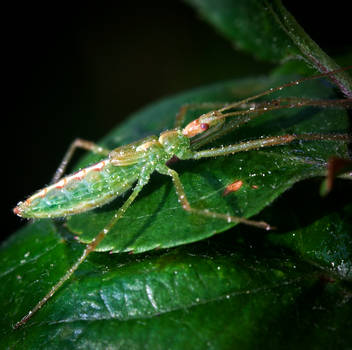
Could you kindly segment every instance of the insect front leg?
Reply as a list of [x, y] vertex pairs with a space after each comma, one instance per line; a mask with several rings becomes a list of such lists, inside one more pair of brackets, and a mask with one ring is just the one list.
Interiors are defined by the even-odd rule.
[[[287, 135], [275, 136], [243, 142], [233, 145], [194, 152], [192, 159], [198, 159], [208, 157], [224, 156], [229, 154], [267, 147], [286, 144], [296, 140], [315, 141], [319, 140], [332, 141], [346, 141], [350, 140], [350, 136], [346, 134], [334, 134], [330, 135], [316, 134], [308, 134], [304, 135]], [[239, 217], [234, 216], [227, 214], [223, 214], [191, 207], [177, 172], [165, 166], [160, 166], [156, 169], [161, 173], [171, 177], [175, 186], [177, 195], [183, 209], [187, 211], [198, 215], [225, 220], [229, 222], [243, 223], [244, 224], [268, 230], [273, 229], [268, 223], [261, 221], [254, 221]]]
[[67, 151], [59, 166], [54, 175], [50, 183], [52, 184], [57, 182], [62, 176], [67, 167], [68, 164], [72, 158], [74, 153], [77, 148], [80, 148], [85, 150], [90, 151], [96, 154], [99, 154], [104, 156], [108, 156], [110, 150], [104, 148], [90, 141], [85, 140], [83, 139], [77, 138], [72, 142]]
[[96, 248], [109, 232], [112, 228], [125, 213], [137, 196], [144, 186], [149, 180], [150, 175], [150, 171], [146, 170], [144, 174], [142, 173], [137, 183], [132, 192], [128, 198], [124, 203], [118, 210], [110, 221], [85, 248], [81, 256], [67, 271], [60, 279], [40, 301], [35, 305], [33, 309], [28, 312], [21, 320], [14, 325], [15, 330], [16, 329], [23, 325], [46, 303], [67, 280], [69, 279], [91, 252], [94, 252]]
[[255, 221], [227, 214], [218, 213], [207, 210], [199, 209], [191, 207], [186, 195], [184, 188], [177, 172], [174, 170], [165, 166], [157, 170], [161, 173], [167, 175], [171, 177], [173, 181], [179, 201], [183, 209], [191, 213], [212, 218], [216, 218], [230, 222], [240, 223], [248, 225], [257, 227], [262, 229], [269, 230], [273, 228], [267, 223], [263, 221]]
[[265, 147], [276, 146], [283, 145], [291, 142], [295, 140], [314, 141], [350, 141], [351, 137], [347, 134], [304, 134], [300, 135], [290, 134], [285, 135], [275, 136], [270, 137], [247, 141], [241, 142], [237, 144], [231, 145], [226, 146], [218, 148], [213, 148], [205, 150], [194, 152], [193, 159], [197, 159], [209, 157], [223, 156], [240, 152], [248, 151]]

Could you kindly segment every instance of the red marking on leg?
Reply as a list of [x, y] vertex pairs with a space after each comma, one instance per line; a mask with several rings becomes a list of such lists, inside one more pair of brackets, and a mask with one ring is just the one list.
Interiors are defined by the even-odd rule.
[[242, 187], [243, 183], [243, 181], [242, 180], [238, 180], [228, 185], [225, 189], [223, 193], [223, 196], [225, 196], [232, 192], [236, 192], [237, 191]]
[[293, 135], [284, 135], [282, 136], [285, 143], [286, 141], [287, 143], [291, 142], [297, 138]]
[[254, 189], [258, 189], [259, 187], [256, 185], [255, 185], [250, 186]]
[[186, 204], [185, 202], [182, 206], [183, 209], [187, 211], [190, 211], [191, 209], [191, 208], [188, 202]]

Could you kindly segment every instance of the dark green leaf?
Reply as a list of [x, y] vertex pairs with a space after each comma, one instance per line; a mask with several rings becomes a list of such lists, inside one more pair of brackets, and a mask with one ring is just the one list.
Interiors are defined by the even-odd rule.
[[352, 193], [352, 182], [342, 181], [337, 180], [333, 190], [327, 197], [322, 199], [319, 194], [320, 179], [312, 179], [295, 185], [291, 190], [286, 193], [276, 202], [261, 213], [260, 217], [273, 223], [278, 229], [270, 233], [266, 238], [275, 245], [288, 248], [302, 259], [320, 268], [333, 278], [340, 278], [352, 281], [352, 198], [345, 194]]
[[[234, 45], [246, 51], [261, 59], [269, 60], [275, 62], [280, 62], [291, 59], [300, 59], [305, 61], [319, 71], [324, 72], [335, 70], [339, 67], [309, 36], [282, 4], [280, 0], [269, 1], [267, 0], [220, 0], [216, 1], [210, 0], [186, 0], [186, 2], [192, 5], [202, 16], [226, 37], [232, 41]], [[352, 81], [350, 76], [344, 72], [339, 72], [333, 79], [343, 93], [347, 96], [352, 97]]]
[[[347, 156], [347, 145], [342, 142], [315, 141], [313, 142], [295, 142], [288, 146], [241, 153], [232, 156], [206, 159], [199, 161], [185, 161], [174, 164], [174, 168], [179, 172], [191, 205], [196, 207], [239, 216], [250, 217], [258, 213], [271, 202], [295, 183], [307, 178], [325, 174], [327, 160], [331, 155]], [[170, 178], [155, 174], [122, 220], [110, 231], [108, 237], [99, 245], [98, 250], [128, 251], [141, 252], [157, 248], [171, 247], [200, 240], [232, 227], [234, 224], [189, 214], [180, 207]], [[259, 90], [275, 86], [280, 82], [273, 79], [252, 79], [219, 84], [206, 88], [199, 89], [155, 104], [132, 117], [130, 121], [110, 134], [103, 143], [111, 147], [172, 127], [175, 114], [183, 103], [199, 101], [231, 101], [250, 95]], [[290, 133], [346, 133], [348, 123], [345, 112], [341, 109], [293, 108], [265, 114], [233, 133], [222, 142], [226, 144], [270, 135]], [[89, 242], [105, 226], [125, 199], [120, 197], [111, 204], [100, 209], [71, 217], [68, 221], [68, 228], [80, 237], [83, 242]], [[283, 92], [279, 95], [307, 97], [312, 96], [325, 98], [333, 96], [332, 90], [321, 81], [312, 81]], [[240, 191], [223, 196], [226, 186], [238, 180], [244, 181]], [[82, 166], [92, 162], [94, 157], [89, 157], [80, 164]], [[190, 119], [198, 114], [191, 114]]]
[[279, 62], [288, 57], [293, 57], [300, 54], [299, 49], [294, 45], [289, 37], [278, 24], [277, 20], [271, 11], [271, 7], [265, 1], [257, 0], [236, 0], [238, 1], [226, 0], [215, 1], [209, 0], [186, 0], [186, 2], [193, 6], [201, 15], [201, 16], [211, 24], [227, 38], [231, 40], [236, 47], [249, 52], [258, 58], [268, 60], [275, 62]]
[[[63, 241], [49, 221], [41, 221], [36, 224], [29, 225], [15, 235], [5, 244], [0, 252], [2, 270], [1, 281], [2, 318], [0, 348], [48, 349], [117, 349], [121, 348], [138, 349], [204, 349], [255, 348], [263, 346], [278, 349], [284, 347], [294, 349], [303, 344], [310, 348], [347, 348], [351, 343], [351, 288], [338, 280], [332, 284], [321, 271], [300, 261], [288, 250], [271, 246], [262, 235], [253, 235], [238, 229], [202, 242], [173, 249], [138, 255], [95, 253], [80, 268], [72, 279], [24, 327], [13, 331], [10, 326], [21, 317], [66, 270], [83, 248], [72, 240]], [[70, 237], [61, 227], [59, 232], [64, 236]]]
[[[55, 225], [48, 219], [29, 225], [6, 241], [0, 250], [2, 315], [0, 348], [92, 348], [97, 349], [129, 347], [133, 349], [152, 348], [226, 349], [235, 347], [252, 348], [263, 346], [281, 349], [283, 343], [294, 349], [303, 343], [308, 347], [347, 347], [352, 341], [350, 333], [351, 288], [350, 284], [351, 250], [350, 226], [344, 221], [351, 217], [349, 197], [335, 210], [308, 210], [322, 206], [317, 187], [309, 186], [302, 191], [292, 190], [297, 199], [284, 197], [256, 218], [266, 219], [279, 227], [278, 231], [270, 234], [243, 226], [204, 241], [170, 250], [155, 251], [137, 255], [94, 253], [48, 303], [24, 326], [16, 331], [11, 328], [58, 280], [79, 256], [84, 247], [72, 239], [72, 234], [65, 229], [60, 221]], [[295, 145], [245, 153], [230, 157], [175, 164], [193, 203], [223, 211], [240, 211], [249, 216], [259, 211], [297, 181], [324, 172], [325, 162], [332, 153], [346, 155], [345, 145], [319, 142], [311, 143], [300, 142]], [[162, 242], [172, 245], [197, 240], [226, 229], [229, 225], [185, 215], [178, 205], [173, 188], [168, 178], [157, 175], [112, 234], [109, 243], [122, 250], [128, 241], [135, 237], [135, 251], [148, 249]], [[248, 95], [279, 83], [269, 79], [254, 79], [223, 84], [191, 92], [154, 105], [139, 113], [122, 127], [115, 130], [103, 141], [104, 145], [115, 146], [170, 127], [180, 105], [187, 101], [224, 101]], [[285, 132], [343, 132], [348, 125], [343, 110], [309, 108], [285, 110], [265, 115], [230, 135], [226, 142]], [[107, 216], [122, 203], [118, 200], [110, 206], [69, 221], [70, 230], [77, 224], [86, 229], [85, 235], [103, 227]], [[330, 88], [321, 82], [311, 82], [291, 90], [292, 95], [328, 97], [333, 95]], [[244, 179], [244, 185], [240, 190], [225, 197], [221, 195], [226, 185], [236, 179]], [[89, 156], [81, 162], [81, 166], [98, 159], [94, 156]], [[294, 215], [287, 209], [292, 204]], [[189, 230], [187, 238], [181, 230]], [[317, 196], [306, 196], [309, 191]], [[287, 222], [296, 223], [287, 228]], [[302, 197], [306, 207], [301, 206]]]
[[[266, 220], [279, 228], [274, 232], [268, 233], [241, 225], [215, 237], [206, 238], [230, 228], [232, 224], [197, 217], [186, 213], [180, 208], [170, 178], [156, 174], [137, 200], [99, 248], [105, 250], [145, 252], [141, 254], [119, 254], [93, 253], [46, 305], [22, 328], [14, 330], [10, 327], [30, 310], [74, 263], [85, 247], [73, 239], [73, 233], [79, 234], [82, 241], [90, 241], [105, 225], [124, 200], [120, 197], [109, 206], [71, 218], [66, 224], [44, 220], [28, 225], [11, 237], [0, 247], [1, 349], [52, 349], [214, 349], [293, 348], [350, 348], [352, 343], [351, 328], [352, 207], [350, 197], [351, 183], [339, 182], [333, 192], [324, 200], [318, 196], [318, 182], [311, 181], [295, 184], [302, 180], [325, 174], [326, 163], [330, 156], [348, 157], [347, 146], [344, 142], [296, 142], [288, 146], [254, 151], [223, 158], [175, 163], [193, 206], [236, 215]], [[290, 16], [284, 19], [286, 11], [279, 2], [239, 1], [193, 1], [214, 24], [240, 46], [270, 60], [281, 60], [293, 55], [318, 54], [318, 61], [324, 61], [323, 67], [331, 68]], [[280, 83], [280, 77], [228, 82], [189, 92], [157, 103], [134, 115], [127, 123], [111, 132], [101, 143], [111, 148], [172, 127], [175, 115], [182, 104], [192, 102], [228, 102], [243, 98]], [[264, 115], [223, 139], [220, 143], [233, 143], [263, 136], [291, 133], [345, 133], [349, 129], [347, 115], [342, 109], [295, 108]], [[281, 96], [335, 98], [332, 89], [324, 82], [314, 81], [282, 92]], [[243, 181], [243, 185], [237, 192], [222, 196], [226, 185], [238, 180]], [[100, 158], [88, 155], [78, 166], [83, 167]], [[194, 110], [188, 116], [189, 121], [203, 111]], [[349, 84], [338, 80], [341, 91]], [[172, 249], [150, 250], [156, 248], [177, 246]]]

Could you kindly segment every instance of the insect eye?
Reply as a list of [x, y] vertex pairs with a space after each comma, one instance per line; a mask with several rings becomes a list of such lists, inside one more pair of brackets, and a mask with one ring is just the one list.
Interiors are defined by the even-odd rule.
[[204, 131], [205, 131], [209, 129], [209, 124], [205, 123], [201, 123], [200, 126], [200, 128]]

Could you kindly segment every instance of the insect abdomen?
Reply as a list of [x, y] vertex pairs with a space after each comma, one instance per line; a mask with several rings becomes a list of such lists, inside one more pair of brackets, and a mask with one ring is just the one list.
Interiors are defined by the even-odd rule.
[[56, 183], [47, 187], [36, 193], [25, 201], [18, 204], [14, 211], [17, 215], [28, 218], [40, 218], [61, 217], [86, 211], [104, 205], [130, 188], [137, 178], [141, 167], [137, 164], [131, 166], [119, 167], [113, 166], [108, 159], [81, 170], [74, 174], [65, 177]]

